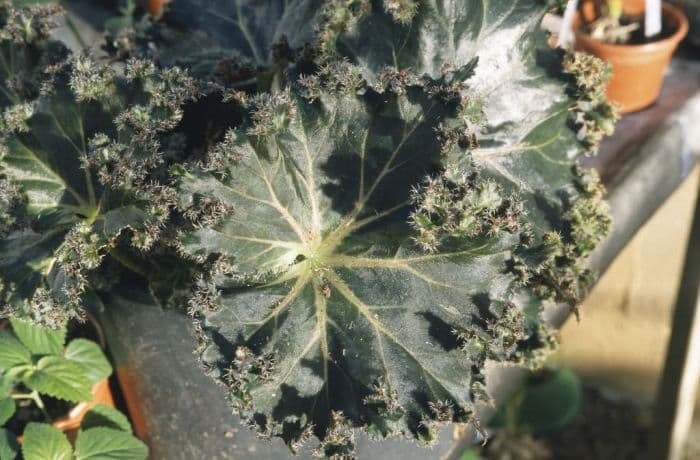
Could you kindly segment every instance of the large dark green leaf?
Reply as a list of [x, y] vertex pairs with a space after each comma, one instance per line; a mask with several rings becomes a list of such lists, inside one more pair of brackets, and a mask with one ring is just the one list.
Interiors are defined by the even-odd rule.
[[[460, 169], [460, 164], [475, 165], [484, 176], [492, 178], [525, 201], [529, 224], [537, 242], [548, 231], [559, 232], [571, 246], [557, 253], [571, 263], [579, 256], [588, 254], [610, 225], [606, 206], [599, 201], [602, 191], [597, 178], [573, 169], [579, 155], [594, 153], [602, 137], [611, 134], [616, 115], [602, 94], [609, 71], [602, 62], [590, 56], [570, 55], [562, 62], [562, 51], [550, 49], [539, 26], [548, 2], [537, 0], [496, 2], [437, 0], [420, 2], [411, 21], [401, 22], [387, 5], [391, 3], [407, 8], [414, 2], [382, 2], [374, 0], [371, 8], [356, 8], [333, 2], [335, 15], [348, 18], [338, 34], [323, 34], [325, 59], [348, 59], [359, 67], [359, 71], [371, 84], [381, 86], [393, 81], [405, 70], [440, 82], [432, 85], [432, 91], [458, 92], [463, 102], [462, 116], [466, 122], [471, 147], [469, 157], [458, 154], [445, 162]], [[551, 258], [547, 261], [529, 259], [529, 264], [538, 266], [531, 280], [538, 290], [573, 305], [580, 300], [577, 291], [589, 274], [582, 270], [560, 269]], [[589, 232], [574, 214], [588, 208]], [[472, 75], [465, 85], [454, 84], [468, 75]], [[366, 40], [370, 36], [381, 36], [383, 40]], [[523, 256], [519, 251], [515, 265], [519, 265]], [[551, 280], [553, 271], [560, 280]]]
[[[176, 63], [193, 68], [196, 73], [205, 75], [215, 70], [225, 73], [228, 64], [235, 68], [248, 65], [253, 69], [271, 65], [274, 61], [273, 45], [285, 42], [294, 49], [313, 41], [316, 17], [323, 2], [319, 0], [272, 0], [263, 2], [254, 0], [182, 0], [169, 5], [169, 13], [159, 26], [159, 58], [166, 63]], [[222, 63], [222, 68], [215, 69], [216, 63]]]
[[[127, 232], [134, 246], [146, 250], [156, 240], [169, 209], [167, 187], [155, 186], [149, 173], [163, 162], [158, 135], [176, 126], [182, 116], [181, 105], [197, 96], [197, 90], [188, 76], [177, 68], [156, 73], [152, 64], [133, 61], [126, 68], [126, 79], [118, 78], [112, 70], [85, 57], [78, 57], [48, 68], [51, 42], [37, 42], [36, 34], [11, 35], [17, 24], [6, 24], [0, 47], [0, 94], [0, 108], [4, 110], [0, 133], [3, 146], [0, 156], [0, 304], [4, 314], [14, 313], [54, 327], [80, 314], [81, 296], [87, 285], [87, 274], [98, 266], [123, 233]], [[40, 25], [38, 9], [26, 10], [7, 9]], [[35, 76], [28, 83], [22, 83], [27, 76]]]
[[[549, 340], [539, 313], [542, 297], [565, 301], [579, 292], [577, 258], [586, 252], [572, 236], [601, 216], [573, 213], [572, 204], [588, 201], [575, 161], [587, 148], [571, 120], [573, 81], [562, 73], [561, 55], [548, 49], [538, 25], [544, 9], [531, 2], [492, 2], [424, 2], [410, 25], [394, 24], [395, 16], [378, 7], [339, 38], [338, 51], [359, 65], [353, 66], [329, 59], [319, 74], [303, 80], [305, 99], [291, 94], [268, 95], [252, 102], [252, 127], [231, 130], [220, 145], [211, 150], [203, 166], [180, 171], [181, 205], [197, 228], [181, 237], [182, 251], [201, 262], [213, 263], [212, 278], [205, 279], [190, 305], [201, 333], [203, 360], [230, 390], [231, 402], [261, 430], [294, 441], [314, 433], [322, 438], [326, 455], [351, 451], [343, 426], [364, 425], [381, 436], [400, 432], [428, 440], [439, 423], [470, 420], [474, 398], [481, 395], [485, 359], [530, 360]], [[400, 44], [383, 55], [366, 57], [352, 47], [377, 53], [398, 39]], [[594, 242], [601, 237], [605, 221], [588, 236]], [[363, 75], [372, 87], [361, 85]]]
[[[522, 62], [524, 56], [532, 52], [530, 45], [533, 30], [537, 27], [547, 7], [546, 2], [538, 0], [485, 2], [478, 0], [430, 0], [419, 2], [413, 19], [407, 22], [397, 21], [396, 16], [385, 10], [387, 2], [373, 0], [371, 8], [352, 8], [352, 2], [328, 2], [335, 5], [332, 18], [339, 16], [347, 18], [346, 29], [329, 44], [329, 51], [335, 51], [360, 66], [365, 77], [375, 80], [388, 65], [420, 75], [426, 74], [438, 79], [445, 71], [456, 71], [478, 56], [482, 70], [490, 70], [481, 79], [477, 78], [469, 82], [471, 87], [495, 88], [493, 82], [506, 83], [515, 63]], [[367, 40], [367, 37], [381, 37], [381, 40]], [[345, 14], [340, 14], [344, 8], [348, 10]]]
[[105, 189], [91, 170], [82, 168], [81, 159], [89, 156], [88, 145], [91, 138], [101, 132], [114, 133], [112, 120], [117, 114], [94, 101], [77, 102], [70, 91], [63, 89], [48, 97], [42, 97], [34, 105], [34, 111], [24, 132], [15, 132], [6, 141], [6, 153], [2, 159], [1, 171], [21, 192], [25, 201], [24, 210], [31, 224], [12, 232], [0, 242], [0, 274], [5, 285], [2, 302], [26, 315], [30, 315], [51, 325], [58, 324], [75, 315], [79, 306], [78, 297], [85, 284], [83, 271], [97, 266], [105, 250], [125, 228], [143, 229], [151, 219], [147, 212], [148, 202], [135, 200], [122, 192]]

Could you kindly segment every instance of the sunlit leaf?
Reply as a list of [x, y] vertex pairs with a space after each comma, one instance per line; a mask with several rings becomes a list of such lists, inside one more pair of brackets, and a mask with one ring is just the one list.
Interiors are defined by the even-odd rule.
[[[592, 204], [600, 202], [600, 187], [575, 168], [577, 158], [588, 150], [570, 116], [577, 107], [575, 79], [563, 73], [561, 54], [548, 48], [538, 26], [545, 7], [516, 1], [486, 4], [471, 2], [424, 2], [411, 20], [397, 24], [397, 12], [382, 2], [340, 31], [335, 52], [327, 48], [337, 42], [323, 41], [326, 62], [318, 73], [305, 78], [294, 90], [252, 99], [250, 124], [229, 131], [222, 143], [211, 149], [201, 166], [178, 169], [181, 206], [195, 227], [180, 238], [182, 252], [213, 267], [210, 278], [203, 278], [189, 306], [201, 339], [202, 360], [227, 387], [232, 404], [265, 434], [282, 436], [293, 446], [313, 433], [320, 437], [324, 454], [352, 454], [349, 425], [362, 425], [381, 437], [402, 432], [430, 442], [441, 423], [471, 420], [474, 399], [484, 397], [482, 368], [487, 359], [536, 362], [551, 341], [540, 313], [542, 298], [576, 303], [587, 274], [577, 262], [604, 233], [608, 218]], [[579, 241], [575, 237], [582, 225], [595, 230]], [[342, 10], [346, 2], [328, 2]]]

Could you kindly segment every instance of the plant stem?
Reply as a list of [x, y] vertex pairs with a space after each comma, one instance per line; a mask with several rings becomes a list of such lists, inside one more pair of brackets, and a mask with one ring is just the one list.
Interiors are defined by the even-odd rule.
[[14, 399], [28, 399], [32, 400], [41, 411], [47, 421], [51, 422], [51, 418], [47, 411], [44, 403], [39, 393], [35, 390], [30, 393], [23, 393], [13, 394], [10, 396]]

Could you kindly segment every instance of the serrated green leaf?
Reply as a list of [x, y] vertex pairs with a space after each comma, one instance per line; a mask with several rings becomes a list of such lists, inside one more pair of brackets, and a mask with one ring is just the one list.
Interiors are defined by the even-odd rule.
[[63, 350], [67, 331], [64, 327], [54, 330], [44, 327], [32, 324], [14, 317], [11, 321], [13, 331], [22, 343], [32, 354], [39, 355], [59, 355]]
[[[319, 0], [302, 0], [261, 2], [248, 0], [180, 0], [169, 5], [169, 13], [164, 20], [156, 26], [160, 29], [159, 58], [165, 62], [188, 66], [197, 74], [208, 75], [214, 70], [218, 61], [234, 59], [238, 65], [249, 64], [253, 70], [260, 66], [268, 66], [274, 62], [273, 46], [285, 40], [293, 49], [313, 41], [316, 18], [323, 1]], [[243, 70], [242, 75], [252, 76], [249, 71]]]
[[81, 431], [78, 435], [75, 446], [76, 450], [76, 460], [145, 460], [148, 454], [148, 450], [145, 444], [129, 433], [123, 431], [99, 427]]
[[[570, 80], [561, 73], [561, 57], [549, 49], [538, 26], [545, 9], [530, 2], [446, 2], [422, 3], [414, 22], [400, 33], [369, 28], [393, 18], [378, 7], [354, 26], [367, 22], [360, 51], [394, 46], [395, 55], [364, 56], [347, 43], [355, 28], [340, 37], [338, 51], [358, 63], [357, 67], [334, 61], [303, 83], [307, 98], [278, 94], [253, 102], [251, 126], [230, 131], [201, 167], [180, 171], [181, 204], [197, 227], [181, 237], [182, 251], [201, 262], [218, 256], [210, 280], [204, 280], [190, 304], [202, 333], [204, 362], [215, 368], [238, 412], [258, 419], [258, 428], [293, 442], [311, 423], [322, 438], [335, 438], [346, 424], [361, 424], [382, 435], [402, 432], [430, 441], [433, 428], [443, 422], [469, 419], [486, 359], [527, 361], [549, 340], [539, 314], [541, 298], [554, 296], [544, 281], [531, 282], [512, 268], [525, 247], [533, 248], [523, 272], [546, 270], [547, 247], [563, 252], [564, 242], [552, 243], [560, 231], [569, 251], [579, 254], [565, 213], [577, 197], [576, 159], [586, 151], [569, 116], [577, 101], [570, 97]], [[575, 276], [553, 280], [578, 287]], [[369, 88], [353, 77], [353, 71], [369, 80]], [[578, 274], [573, 255], [565, 269]], [[428, 76], [420, 79], [404, 68]]]
[[4, 425], [14, 414], [16, 408], [14, 399], [5, 397], [7, 398], [0, 399], [0, 426]]
[[[407, 24], [396, 20], [395, 16], [383, 10], [380, 1], [373, 1], [374, 9], [347, 21], [348, 29], [337, 36], [336, 51], [361, 66], [363, 75], [373, 80], [389, 65], [421, 75], [426, 74], [438, 79], [448, 67], [452, 72], [461, 68], [478, 56], [482, 72], [486, 68], [493, 72], [491, 82], [502, 82], [514, 63], [521, 61], [523, 54], [528, 53], [533, 32], [539, 25], [542, 16], [548, 8], [546, 2], [535, 0], [509, 0], [490, 3], [485, 3], [480, 0], [435, 0], [428, 2], [421, 2], [413, 19]], [[366, 40], [366, 37], [382, 37], [382, 40]], [[469, 85], [483, 83], [478, 79]]]
[[17, 456], [20, 451], [20, 447], [16, 440], [16, 436], [12, 433], [6, 429], [0, 428], [0, 460], [16, 460]]
[[0, 372], [22, 364], [31, 364], [31, 352], [13, 335], [8, 331], [4, 330], [0, 330]]
[[65, 434], [51, 425], [39, 423], [29, 423], [25, 429], [23, 434], [22, 453], [25, 460], [71, 460], [72, 456], [72, 448]]
[[63, 357], [53, 356], [47, 356], [40, 359], [37, 364], [35, 369], [24, 378], [24, 383], [31, 389], [63, 400], [77, 402], [92, 400], [91, 387], [90, 381], [85, 374], [85, 372], [81, 366]]
[[102, 404], [100, 404], [93, 407], [85, 416], [81, 425], [81, 430], [87, 430], [98, 427], [113, 429], [131, 433], [132, 429], [131, 425], [126, 416], [116, 409], [112, 407]]
[[[41, 70], [51, 62], [53, 43], [48, 41], [36, 42], [37, 36], [46, 33], [49, 15], [37, 9], [14, 9], [2, 7], [0, 19], [17, 17], [36, 28], [22, 43], [12, 39], [12, 32], [4, 33], [0, 42], [3, 61], [16, 64], [0, 66], [0, 107], [4, 112], [0, 135], [3, 146], [0, 167], [1, 202], [0, 217], [0, 307], [10, 309], [14, 314], [54, 328], [80, 315], [81, 297], [87, 285], [87, 273], [97, 268], [123, 232], [128, 232], [134, 246], [147, 250], [158, 237], [161, 225], [168, 216], [168, 189], [154, 184], [147, 177], [162, 161], [158, 134], [176, 125], [182, 115], [181, 106], [198, 95], [195, 83], [177, 68], [159, 72], [144, 63], [132, 63], [128, 70], [128, 84], [111, 70], [84, 57], [66, 58], [64, 52], [60, 72], [51, 75], [50, 91], [37, 91], [48, 75]], [[14, 92], [18, 81], [32, 76], [25, 91]]]
[[508, 304], [515, 280], [505, 270], [510, 250], [517, 245], [518, 237], [507, 232], [451, 240], [435, 253], [424, 253], [413, 240], [414, 232], [408, 221], [412, 187], [441, 166], [441, 146], [433, 132], [446, 115], [443, 106], [412, 88], [406, 97], [387, 95], [375, 111], [366, 111], [367, 102], [353, 96], [323, 99], [313, 105], [298, 98], [294, 123], [278, 135], [258, 138], [238, 133], [236, 174], [217, 176], [195, 170], [181, 179], [181, 189], [190, 192], [194, 204], [198, 195], [221, 199], [234, 210], [215, 226], [202, 228], [182, 238], [184, 249], [195, 257], [221, 253], [231, 264], [220, 273], [209, 291], [218, 309], [204, 311], [204, 328], [232, 345], [223, 350], [212, 344], [202, 355], [206, 362], [219, 365], [224, 379], [225, 368], [236, 362], [235, 347], [253, 364], [252, 375], [227, 382], [234, 392], [241, 391], [242, 406], [281, 422], [288, 418], [308, 421], [329, 430], [333, 423], [333, 411], [375, 417], [364, 399], [377, 388], [387, 389], [384, 403], [401, 412], [379, 430], [405, 432], [433, 413], [425, 401], [450, 401], [464, 413], [470, 409], [471, 363], [461, 350], [454, 330], [465, 330], [480, 313], [480, 297], [485, 295], [492, 306]]
[[91, 383], [94, 384], [108, 377], [112, 372], [112, 368], [110, 364], [99, 345], [92, 341], [85, 339], [75, 339], [69, 343], [64, 352], [64, 357], [74, 362], [80, 366]]

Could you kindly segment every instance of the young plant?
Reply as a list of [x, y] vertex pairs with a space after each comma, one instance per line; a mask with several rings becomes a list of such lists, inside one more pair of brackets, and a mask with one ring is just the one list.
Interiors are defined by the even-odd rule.
[[92, 386], [108, 377], [113, 370], [98, 344], [83, 338], [74, 339], [65, 345], [66, 328], [52, 330], [14, 319], [10, 322], [13, 329], [0, 329], [0, 460], [14, 460], [20, 452], [17, 436], [12, 430], [25, 424], [21, 453], [24, 460], [55, 458], [91, 458], [96, 455], [119, 455], [119, 459], [146, 459], [146, 447], [131, 435], [131, 429], [126, 417], [114, 409], [101, 405], [94, 407], [85, 417], [75, 443], [75, 457], [72, 456], [73, 449], [65, 435], [49, 424], [64, 414], [65, 404], [55, 404], [56, 399], [72, 404], [92, 400]]
[[636, 21], [623, 20], [624, 13], [623, 8], [624, 0], [605, 0], [599, 9], [602, 14], [590, 27], [592, 37], [599, 40], [611, 43], [628, 43], [633, 32], [643, 27], [645, 37], [648, 39], [660, 34], [662, 27], [661, 15], [662, 9], [660, 0], [649, 0], [645, 1], [644, 21]]
[[[319, 455], [342, 459], [354, 456], [353, 428], [360, 427], [379, 437], [402, 435], [430, 442], [440, 426], [453, 422], [475, 422], [474, 402], [486, 398], [484, 368], [487, 360], [538, 365], [554, 341], [542, 313], [546, 303], [565, 302], [574, 310], [593, 275], [582, 264], [611, 225], [597, 175], [577, 168], [578, 157], [594, 152], [603, 135], [611, 130], [614, 114], [602, 96], [607, 68], [595, 60], [550, 49], [539, 26], [548, 4], [536, 0], [495, 2], [299, 0], [287, 3], [234, 0], [175, 0], [161, 23], [133, 41], [150, 40], [146, 54], [125, 64], [126, 79], [84, 57], [66, 58], [43, 86], [50, 89], [30, 98], [32, 111], [22, 112], [13, 98], [4, 109], [22, 120], [5, 133], [6, 146], [23, 141], [0, 162], [7, 185], [6, 228], [0, 272], [9, 311], [47, 323], [78, 315], [84, 291], [108, 291], [114, 279], [145, 285], [172, 301], [188, 277], [195, 288], [186, 305], [194, 320], [202, 364], [226, 388], [233, 407], [263, 436], [281, 436], [293, 449], [315, 436]], [[21, 35], [5, 52], [49, 46]], [[21, 253], [13, 242], [26, 234], [42, 244]], [[37, 294], [70, 295], [72, 303], [45, 303]], [[63, 142], [31, 143], [22, 139], [48, 132]], [[86, 127], [66, 132], [38, 123], [46, 119], [57, 125]], [[66, 226], [41, 225], [55, 211]], [[59, 191], [49, 200], [34, 198], [56, 184]], [[37, 177], [20, 168], [34, 158]], [[172, 66], [175, 61], [187, 66], [196, 80]], [[207, 47], [188, 48], [184, 36]], [[63, 110], [36, 112], [46, 106]]]
[[29, 460], [64, 459], [95, 459], [146, 460], [148, 453], [147, 447], [132, 434], [132, 429], [128, 420], [122, 413], [111, 407], [104, 405], [96, 405], [85, 416], [73, 445], [63, 432], [49, 424], [33, 422], [27, 425], [24, 431], [21, 447], [12, 434], [0, 428], [0, 460], [13, 460], [18, 459]]
[[[46, 395], [73, 403], [92, 400], [91, 389], [93, 385], [109, 376], [112, 370], [99, 345], [87, 339], [74, 339], [65, 346], [66, 328], [54, 330], [34, 325], [17, 319], [12, 319], [12, 331], [0, 329], [0, 380], [3, 390], [0, 406], [5, 407], [3, 423], [14, 414], [14, 401], [28, 400], [34, 403], [47, 419], [51, 419], [41, 395]], [[28, 391], [20, 391], [24, 387]]]

